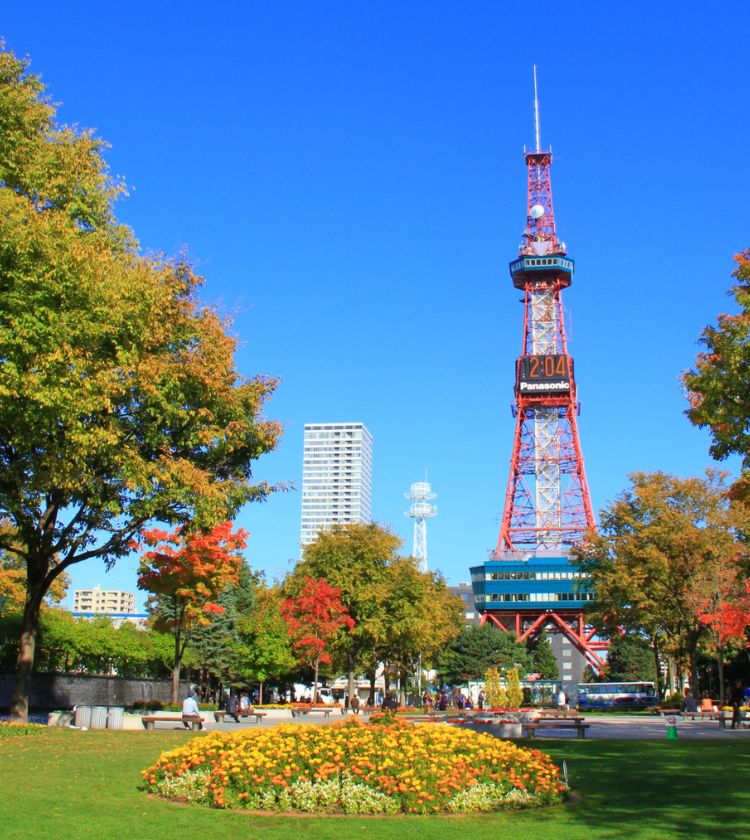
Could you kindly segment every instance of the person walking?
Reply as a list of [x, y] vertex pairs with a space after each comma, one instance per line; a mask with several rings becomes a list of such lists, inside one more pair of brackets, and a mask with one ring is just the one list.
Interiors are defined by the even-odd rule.
[[557, 692], [556, 704], [559, 711], [565, 711], [567, 707], [567, 701], [565, 693], [561, 686], [558, 693]]
[[744, 701], [744, 687], [741, 679], [737, 678], [732, 685], [730, 692], [730, 702], [732, 706], [732, 716], [731, 729], [740, 729], [742, 724], [741, 706]]

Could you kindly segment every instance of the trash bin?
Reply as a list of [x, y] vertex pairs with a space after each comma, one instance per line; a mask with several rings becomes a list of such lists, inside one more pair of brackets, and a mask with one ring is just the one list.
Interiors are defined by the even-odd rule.
[[112, 706], [108, 708], [107, 723], [106, 725], [108, 729], [119, 730], [123, 730], [123, 725], [124, 707], [118, 707]]
[[91, 725], [91, 721], [92, 707], [88, 705], [77, 705], [75, 709], [75, 717], [74, 719], [76, 727], [88, 729]]
[[105, 706], [93, 706], [91, 709], [91, 716], [90, 729], [105, 729], [107, 725], [107, 716], [108, 708]]

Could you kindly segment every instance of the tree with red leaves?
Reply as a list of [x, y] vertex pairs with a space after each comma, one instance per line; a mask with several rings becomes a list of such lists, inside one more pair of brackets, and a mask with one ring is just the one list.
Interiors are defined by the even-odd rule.
[[196, 627], [209, 625], [215, 616], [225, 611], [216, 600], [227, 587], [237, 583], [243, 558], [240, 553], [246, 546], [247, 533], [241, 529], [233, 532], [231, 522], [224, 522], [206, 533], [190, 533], [184, 525], [171, 532], [156, 529], [145, 532], [142, 536], [144, 545], [151, 547], [142, 557], [138, 574], [138, 587], [149, 592], [149, 608], [155, 617], [154, 628], [172, 633], [174, 637], [174, 653], [172, 677], [172, 703], [178, 702], [180, 672], [185, 650]]
[[283, 601], [281, 607], [281, 614], [287, 624], [293, 648], [300, 662], [312, 668], [314, 672], [313, 701], [317, 700], [319, 665], [331, 662], [327, 648], [341, 631], [352, 632], [355, 623], [349, 615], [348, 609], [341, 601], [341, 590], [330, 585], [325, 579], [305, 576], [298, 594]]
[[700, 623], [708, 628], [710, 637], [710, 645], [717, 657], [719, 681], [720, 701], [722, 705], [725, 699], [724, 682], [724, 662], [726, 649], [739, 643], [750, 648], [750, 639], [747, 634], [750, 629], [750, 583], [745, 576], [742, 566], [737, 563], [725, 563], [716, 567], [710, 577], [696, 580], [695, 584], [693, 605]]

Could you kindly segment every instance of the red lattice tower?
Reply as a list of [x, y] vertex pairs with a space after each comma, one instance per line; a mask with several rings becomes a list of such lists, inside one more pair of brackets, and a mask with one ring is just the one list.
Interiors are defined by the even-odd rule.
[[556, 234], [550, 175], [552, 151], [540, 149], [537, 118], [537, 149], [525, 154], [528, 176], [528, 200], [527, 223], [518, 259], [510, 263], [510, 271], [514, 286], [523, 292], [524, 313], [522, 355], [517, 358], [514, 413], [516, 417], [514, 442], [501, 526], [495, 555], [498, 559], [504, 551], [556, 549], [580, 542], [586, 530], [595, 526], [579, 438], [577, 419], [579, 411], [576, 394], [573, 359], [568, 353], [563, 314], [562, 291], [571, 284], [574, 265]]
[[578, 405], [573, 360], [568, 351], [563, 314], [562, 293], [571, 283], [575, 263], [567, 256], [565, 244], [557, 239], [550, 175], [552, 154], [540, 146], [535, 76], [536, 149], [524, 153], [528, 172], [527, 222], [518, 258], [509, 264], [513, 285], [523, 293], [524, 314], [522, 350], [516, 362], [514, 414], [516, 418], [513, 449], [498, 543], [488, 562], [471, 570], [474, 590], [483, 623], [490, 622], [501, 629], [514, 632], [519, 643], [534, 642], [547, 626], [566, 637], [595, 671], [601, 672], [606, 665], [602, 654], [608, 645], [586, 621], [585, 609], [593, 597], [569, 559], [570, 548], [583, 540], [585, 533], [595, 525], [578, 432]]

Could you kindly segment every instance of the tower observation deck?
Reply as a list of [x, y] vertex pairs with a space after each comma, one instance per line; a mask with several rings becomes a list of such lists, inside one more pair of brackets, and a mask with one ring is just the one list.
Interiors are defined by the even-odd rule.
[[521, 353], [515, 364], [514, 402], [515, 432], [498, 542], [487, 563], [471, 569], [473, 592], [484, 621], [516, 633], [519, 642], [533, 641], [548, 625], [565, 635], [597, 672], [605, 664], [599, 653], [607, 644], [596, 639], [596, 630], [586, 626], [583, 609], [593, 596], [569, 561], [569, 552], [595, 524], [578, 432], [579, 410], [573, 360], [568, 350], [563, 314], [562, 291], [571, 285], [575, 265], [557, 236], [550, 175], [552, 152], [541, 148], [535, 67], [535, 150], [524, 152], [527, 171], [527, 218], [518, 257], [509, 263], [512, 285], [523, 293], [524, 308]]

